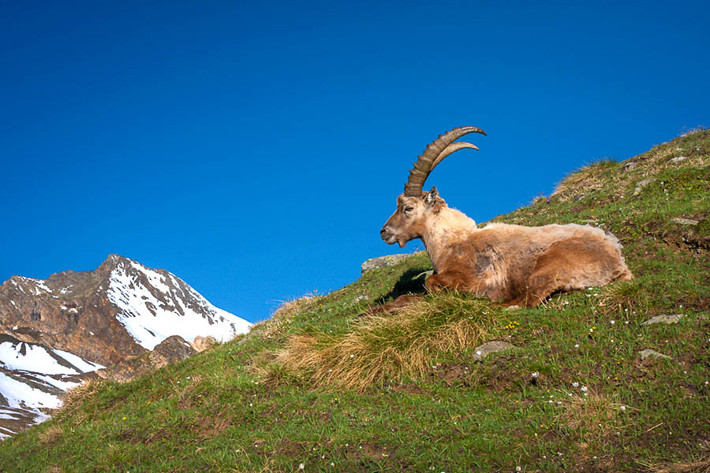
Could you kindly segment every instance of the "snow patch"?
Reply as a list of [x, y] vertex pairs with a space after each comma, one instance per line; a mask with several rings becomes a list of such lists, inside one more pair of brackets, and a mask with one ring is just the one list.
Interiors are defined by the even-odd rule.
[[0, 360], [8, 369], [28, 371], [47, 374], [79, 374], [78, 371], [66, 366], [61, 365], [44, 347], [23, 342], [15, 344], [11, 342], [3, 342], [0, 346]]
[[46, 375], [37, 374], [35, 377], [56, 388], [66, 391], [81, 384], [81, 382], [71, 381], [66, 381], [59, 379]]
[[[117, 306], [120, 311], [117, 317], [138, 344], [149, 350], [170, 336], [179, 335], [190, 342], [197, 336], [211, 336], [220, 341], [228, 341], [238, 334], [248, 332], [251, 323], [214, 306], [186, 284], [169, 274], [170, 282], [186, 296], [180, 286], [185, 287], [194, 300], [190, 302], [198, 306], [202, 313], [187, 306], [170, 286], [164, 276], [131, 260], [130, 265], [120, 262], [110, 275], [110, 285], [107, 294], [110, 302]], [[144, 286], [141, 282], [141, 275], [149, 282], [149, 287]], [[180, 315], [179, 307], [185, 315]]]
[[52, 351], [57, 355], [61, 357], [68, 362], [73, 366], [83, 373], [94, 371], [105, 368], [105, 366], [93, 362], [87, 361], [80, 357], [72, 353], [63, 350], [53, 349]]
[[28, 385], [8, 376], [4, 373], [0, 373], [0, 393], [6, 398], [8, 407], [21, 408], [44, 408], [55, 409], [61, 406], [61, 401], [55, 396], [38, 389], [33, 388]]

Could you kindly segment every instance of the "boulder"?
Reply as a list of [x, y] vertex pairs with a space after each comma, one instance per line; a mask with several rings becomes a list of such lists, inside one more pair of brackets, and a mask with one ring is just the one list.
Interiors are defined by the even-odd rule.
[[392, 266], [411, 256], [411, 254], [397, 254], [393, 255], [378, 257], [366, 260], [361, 266], [361, 274], [364, 274], [372, 270]]
[[633, 193], [634, 196], [639, 195], [644, 187], [655, 181], [655, 178], [649, 178], [638, 182]]
[[659, 323], [672, 324], [677, 323], [685, 316], [682, 314], [677, 314], [673, 315], [659, 315], [652, 318], [646, 321], [641, 324], [642, 326], [646, 326]]
[[125, 360], [97, 372], [99, 376], [122, 383], [130, 381], [136, 378], [147, 374], [168, 364], [181, 361], [193, 355], [198, 352], [192, 346], [192, 345], [179, 336], [175, 335], [167, 338], [159, 344], [151, 351], [142, 355]]
[[672, 218], [672, 221], [679, 224], [684, 225], [689, 225], [694, 226], [699, 224], [699, 221], [697, 220], [683, 218], [677, 217], [679, 218]]
[[218, 343], [214, 337], [210, 336], [197, 336], [191, 344], [193, 349], [198, 353], [210, 348]]
[[649, 358], [672, 359], [672, 357], [660, 353], [654, 350], [650, 349], [645, 349], [640, 352], [641, 360], [645, 360]]
[[508, 342], [502, 341], [491, 341], [479, 346], [475, 349], [473, 358], [477, 361], [481, 361], [487, 356], [492, 353], [498, 352], [510, 349], [515, 347], [514, 345]]

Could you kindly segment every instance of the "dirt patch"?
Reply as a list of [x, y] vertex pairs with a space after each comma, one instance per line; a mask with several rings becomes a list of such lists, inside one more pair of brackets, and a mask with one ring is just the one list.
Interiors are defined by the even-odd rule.
[[469, 364], [463, 364], [444, 363], [436, 365], [432, 370], [431, 376], [436, 379], [443, 381], [450, 386], [457, 385], [470, 386], [473, 381], [473, 370]]
[[306, 444], [302, 442], [297, 442], [286, 439], [282, 439], [280, 443], [275, 447], [274, 451], [276, 455], [281, 455], [292, 458], [297, 458], [303, 456], [309, 450]]
[[357, 461], [368, 460], [380, 462], [384, 459], [388, 458], [397, 451], [397, 447], [389, 447], [376, 443], [376, 441], [371, 441], [369, 442], [364, 442], [358, 445], [347, 445], [342, 447], [342, 453], [347, 459]]
[[407, 394], [414, 394], [419, 395], [424, 394], [424, 390], [418, 386], [411, 384], [399, 384], [391, 386], [391, 389], [393, 392]]

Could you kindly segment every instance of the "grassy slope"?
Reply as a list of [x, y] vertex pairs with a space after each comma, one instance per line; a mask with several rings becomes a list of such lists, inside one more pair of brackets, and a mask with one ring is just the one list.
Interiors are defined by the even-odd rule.
[[[503, 312], [486, 301], [450, 294], [430, 295], [406, 317], [358, 317], [376, 300], [419, 288], [430, 262], [420, 253], [392, 268], [374, 271], [339, 291], [286, 304], [270, 321], [258, 325], [249, 335], [125, 385], [101, 382], [85, 386], [54, 419], [0, 444], [0, 471], [297, 471], [301, 463], [306, 471], [482, 471], [661, 471], [682, 471], [696, 462], [710, 462], [710, 197], [710, 131], [701, 131], [674, 140], [633, 159], [637, 167], [624, 171], [622, 163], [599, 162], [568, 176], [554, 195], [496, 220], [531, 225], [568, 222], [593, 223], [618, 235], [635, 281], [555, 297], [542, 308]], [[474, 345], [494, 339], [511, 341], [517, 348], [475, 362]], [[678, 325], [640, 326], [652, 315], [685, 313]], [[650, 348], [674, 358], [641, 360], [638, 351]], [[696, 226], [673, 222], [674, 216], [700, 221]], [[656, 179], [633, 196], [638, 181]], [[680, 155], [689, 158], [677, 164], [669, 160]]]

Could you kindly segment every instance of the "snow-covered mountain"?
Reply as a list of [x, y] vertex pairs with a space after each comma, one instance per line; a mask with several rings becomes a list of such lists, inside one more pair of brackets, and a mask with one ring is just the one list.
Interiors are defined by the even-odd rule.
[[44, 281], [15, 275], [0, 287], [0, 438], [18, 431], [24, 426], [47, 419], [47, 411], [60, 406], [59, 395], [91, 376], [93, 371], [147, 352], [173, 334], [191, 342], [197, 336], [211, 336], [220, 341], [226, 341], [249, 330], [249, 322], [214, 306], [181, 279], [163, 269], [149, 269], [135, 261], [116, 255], [110, 255], [96, 270], [78, 273], [70, 271], [54, 274]]
[[251, 324], [246, 321], [212, 305], [205, 298], [184, 282], [169, 272], [162, 270], [151, 270], [134, 261], [112, 255], [109, 259], [115, 260], [115, 269], [111, 272], [107, 294], [109, 300], [119, 311], [117, 318], [138, 344], [149, 350], [171, 335], [179, 335], [191, 342], [195, 336], [212, 336], [219, 341], [228, 341], [238, 334], [247, 332]]

